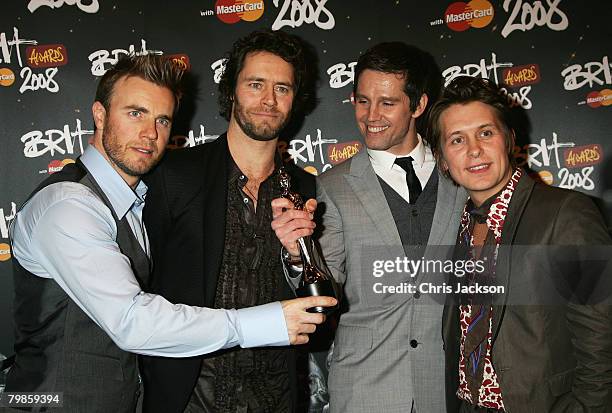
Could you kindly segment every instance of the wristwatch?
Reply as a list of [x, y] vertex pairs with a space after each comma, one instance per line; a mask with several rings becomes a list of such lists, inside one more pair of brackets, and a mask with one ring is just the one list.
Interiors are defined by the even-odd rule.
[[282, 254], [282, 258], [285, 264], [291, 266], [301, 266], [302, 262], [301, 258], [299, 256], [297, 259], [292, 256], [286, 249], [285, 247], [282, 247], [281, 254]]

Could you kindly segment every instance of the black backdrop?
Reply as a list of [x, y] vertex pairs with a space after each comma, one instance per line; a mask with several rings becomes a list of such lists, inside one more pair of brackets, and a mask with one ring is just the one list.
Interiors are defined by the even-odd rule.
[[[612, 207], [612, 154], [610, 105], [612, 101], [612, 66], [609, 59], [612, 15], [608, 1], [532, 0], [473, 0], [469, 2], [386, 0], [184, 0], [171, 2], [159, 0], [4, 0], [0, 8], [0, 173], [0, 354], [12, 354], [12, 280], [7, 228], [17, 208], [39, 181], [80, 155], [93, 129], [90, 110], [97, 79], [122, 52], [169, 54], [189, 68], [197, 81], [196, 99], [174, 132], [172, 146], [193, 146], [212, 139], [226, 130], [226, 121], [217, 114], [215, 80], [222, 66], [220, 61], [235, 39], [257, 28], [281, 29], [302, 36], [317, 52], [319, 69], [318, 106], [280, 147], [299, 165], [314, 173], [321, 173], [361, 149], [349, 97], [352, 84], [352, 69], [359, 54], [380, 41], [401, 40], [429, 50], [438, 61], [447, 81], [459, 74], [488, 77], [504, 84], [511, 98], [525, 109], [530, 125], [521, 136], [515, 152], [520, 161], [554, 185], [577, 189], [598, 199], [610, 218]], [[241, 15], [230, 11], [240, 7], [251, 10]], [[474, 19], [465, 21], [466, 13], [472, 13]]]

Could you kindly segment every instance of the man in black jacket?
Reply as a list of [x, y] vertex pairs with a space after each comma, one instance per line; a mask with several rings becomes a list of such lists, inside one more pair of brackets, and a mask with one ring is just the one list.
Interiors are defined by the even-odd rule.
[[[279, 134], [308, 97], [305, 88], [307, 74], [303, 46], [297, 38], [282, 32], [258, 31], [238, 40], [231, 50], [219, 88], [220, 113], [229, 121], [228, 131], [215, 141], [195, 148], [170, 152], [148, 181], [151, 191], [145, 215], [155, 263], [151, 289], [177, 302], [221, 308], [241, 308], [291, 297], [281, 269], [280, 244], [271, 228], [271, 200], [280, 195], [278, 172], [282, 164], [276, 148]], [[206, 356], [188, 359], [144, 358], [142, 371], [145, 389], [144, 409], [148, 412], [286, 412], [296, 410], [295, 353], [290, 348], [225, 350]], [[314, 179], [296, 167], [287, 166], [287, 171], [293, 175], [293, 189], [307, 197], [314, 196]]]

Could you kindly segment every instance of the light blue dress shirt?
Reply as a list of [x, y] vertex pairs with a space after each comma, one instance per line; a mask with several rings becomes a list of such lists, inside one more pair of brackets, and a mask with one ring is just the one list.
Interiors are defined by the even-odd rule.
[[[117, 227], [110, 209], [86, 186], [73, 182], [62, 182], [50, 185], [38, 192], [18, 213], [13, 226], [13, 254], [21, 265], [36, 276], [53, 279], [86, 314], [113, 339], [121, 349], [135, 353], [156, 356], [188, 357], [209, 353], [219, 349], [237, 346], [248, 347], [289, 345], [289, 338], [282, 308], [279, 302], [239, 310], [211, 309], [171, 303], [161, 296], [143, 292], [132, 271], [128, 258], [122, 254], [116, 241]], [[109, 200], [118, 218], [127, 216], [129, 224], [144, 250], [148, 253], [148, 242], [142, 221], [142, 210], [147, 187], [141, 180], [133, 191], [94, 146], [90, 145], [81, 157], [82, 162], [94, 177]]]

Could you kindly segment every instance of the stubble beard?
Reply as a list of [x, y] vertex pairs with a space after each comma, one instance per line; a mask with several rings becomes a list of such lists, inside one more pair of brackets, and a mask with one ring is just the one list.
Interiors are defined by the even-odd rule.
[[127, 158], [125, 151], [118, 142], [117, 136], [107, 120], [104, 126], [102, 137], [102, 144], [106, 153], [109, 158], [120, 170], [129, 175], [135, 177], [140, 177], [150, 171], [157, 163], [159, 158], [152, 158], [150, 163], [145, 162], [141, 163], [134, 162], [130, 163]]
[[[277, 138], [282, 130], [283, 130], [289, 121], [290, 116], [286, 116], [276, 128], [268, 123], [263, 123], [258, 126], [249, 120], [246, 111], [236, 97], [234, 101], [233, 115], [237, 123], [243, 132], [252, 139], [259, 141], [269, 141]], [[282, 115], [279, 111], [275, 110], [270, 112]]]

